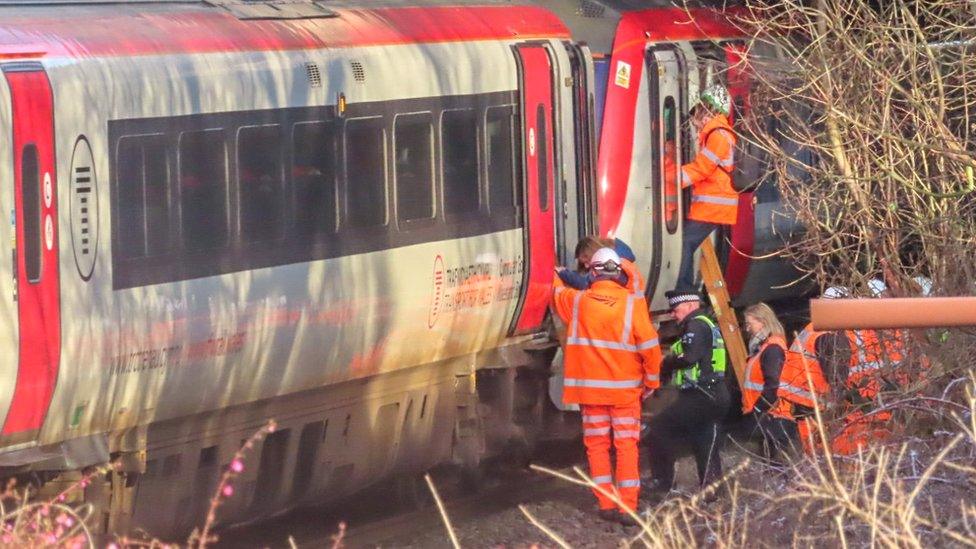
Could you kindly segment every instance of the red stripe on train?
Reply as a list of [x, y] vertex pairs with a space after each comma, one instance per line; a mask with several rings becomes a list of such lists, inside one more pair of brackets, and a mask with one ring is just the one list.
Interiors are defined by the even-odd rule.
[[[62, 8], [61, 15], [41, 16], [3, 16], [0, 22], [0, 52], [23, 50], [22, 44], [31, 44], [31, 52], [46, 47], [46, 54], [73, 57], [146, 55], [176, 53], [197, 53], [294, 50], [358, 46], [485, 40], [521, 40], [545, 37], [569, 38], [569, 31], [554, 14], [541, 8], [524, 6], [519, 7], [483, 6], [479, 7], [418, 7], [362, 9], [337, 9], [338, 17], [294, 20], [260, 20], [242, 21], [222, 10], [150, 11], [135, 14], [132, 10], [75, 12], [69, 7]], [[66, 17], [63, 12], [72, 12], [72, 17]]]
[[[58, 375], [60, 359], [60, 320], [57, 211], [57, 178], [55, 163], [52, 92], [46, 73], [39, 68], [5, 73], [11, 95], [12, 109], [16, 215], [17, 265], [17, 304], [19, 335], [18, 372], [13, 396], [2, 432], [3, 436], [41, 429], [52, 398]], [[32, 144], [36, 147], [37, 159], [38, 211], [26, 212], [23, 190], [24, 149]], [[40, 239], [33, 244], [40, 247], [41, 262], [38, 279], [32, 282], [28, 278], [24, 240], [29, 237]], [[39, 234], [25, 235], [25, 215], [39, 215]]]
[[[634, 145], [633, 140], [639, 84], [643, 75], [645, 47], [648, 43], [736, 37], [744, 34], [730, 19], [745, 14], [742, 9], [730, 9], [723, 12], [708, 10], [689, 10], [671, 8], [643, 10], [624, 14], [617, 29], [612, 53], [597, 169], [598, 176], [599, 224], [601, 235], [615, 234], [624, 210]], [[615, 75], [621, 61], [630, 66], [630, 85], [626, 87], [615, 85]]]

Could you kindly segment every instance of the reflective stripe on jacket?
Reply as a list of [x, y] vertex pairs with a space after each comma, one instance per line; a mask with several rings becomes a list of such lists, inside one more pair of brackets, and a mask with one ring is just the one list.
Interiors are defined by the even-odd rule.
[[[742, 410], [744, 414], [752, 412], [763, 392], [765, 385], [765, 379], [761, 365], [761, 357], [763, 353], [769, 346], [774, 345], [780, 347], [785, 353], [787, 349], [785, 339], [781, 336], [773, 335], [768, 337], [763, 343], [758, 351], [748, 360], [744, 374], [745, 381], [743, 385], [742, 394], [743, 405]], [[769, 412], [774, 416], [788, 418], [792, 417], [790, 404], [778, 398]]]
[[856, 330], [848, 332], [848, 337], [852, 348], [850, 370], [847, 378], [847, 388], [858, 390], [862, 397], [869, 399], [875, 398], [881, 390], [883, 381], [883, 374], [888, 373], [898, 375], [904, 359], [904, 335], [899, 331]]
[[639, 398], [643, 390], [657, 388], [659, 384], [661, 354], [657, 333], [652, 323], [645, 298], [610, 280], [597, 280], [584, 292], [567, 287], [556, 276], [553, 301], [557, 314], [567, 325], [567, 335], [564, 350], [564, 386], [563, 399], [566, 404], [596, 404], [619, 405], [629, 403]]
[[692, 186], [691, 204], [688, 219], [704, 222], [732, 225], [736, 222], [739, 197], [732, 185], [731, 173], [734, 167], [734, 154], [736, 138], [727, 117], [719, 113], [706, 123], [699, 134], [699, 151], [694, 160], [682, 166], [681, 175], [683, 188]]
[[815, 395], [819, 398], [829, 393], [829, 384], [824, 375], [816, 353], [816, 340], [823, 332], [815, 331], [810, 323], [798, 335], [789, 349], [786, 353], [786, 358], [781, 375], [777, 393], [779, 397], [795, 404], [812, 408], [815, 404]]

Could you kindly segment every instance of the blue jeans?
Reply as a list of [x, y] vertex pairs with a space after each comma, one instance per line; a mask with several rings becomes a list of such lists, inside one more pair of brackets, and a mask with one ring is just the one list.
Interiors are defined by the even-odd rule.
[[694, 253], [701, 244], [712, 232], [721, 226], [717, 224], [690, 220], [686, 220], [682, 237], [682, 254], [677, 283], [675, 290], [693, 292], [697, 290], [694, 283], [696, 278], [693, 267]]

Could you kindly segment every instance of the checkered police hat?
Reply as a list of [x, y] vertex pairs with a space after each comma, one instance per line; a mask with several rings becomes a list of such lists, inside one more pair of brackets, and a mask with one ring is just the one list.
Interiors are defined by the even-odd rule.
[[675, 290], [673, 291], [669, 291], [665, 293], [670, 308], [674, 308], [682, 303], [689, 302], [701, 302], [701, 296], [695, 292], [679, 291]]

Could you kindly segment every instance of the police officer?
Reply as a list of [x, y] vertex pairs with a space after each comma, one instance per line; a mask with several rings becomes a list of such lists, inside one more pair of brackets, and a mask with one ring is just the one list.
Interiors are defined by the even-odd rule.
[[672, 488], [674, 477], [674, 465], [679, 454], [690, 449], [695, 457], [701, 488], [721, 478], [722, 470], [720, 452], [724, 435], [721, 431], [720, 423], [730, 407], [730, 397], [725, 378], [727, 355], [722, 336], [715, 320], [701, 308], [701, 297], [693, 292], [671, 291], [665, 294], [681, 330], [680, 339], [671, 348], [672, 354], [662, 362], [662, 377], [670, 376], [670, 384], [678, 394], [651, 418], [649, 425], [646, 444], [653, 478], [649, 490], [651, 500], [661, 499]]

